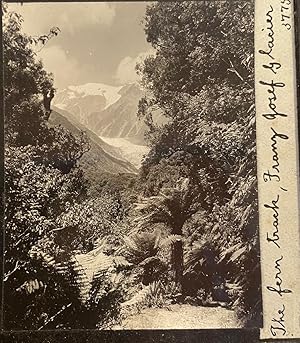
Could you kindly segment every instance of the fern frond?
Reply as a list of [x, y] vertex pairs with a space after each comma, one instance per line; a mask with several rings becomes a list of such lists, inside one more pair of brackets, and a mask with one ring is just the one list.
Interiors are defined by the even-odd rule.
[[220, 253], [220, 257], [219, 262], [220, 263], [224, 261], [224, 259], [228, 259], [229, 261], [234, 262], [247, 250], [247, 247], [242, 244], [244, 243], [238, 243], [224, 250]]
[[113, 261], [115, 265], [117, 268], [120, 267], [128, 267], [132, 266], [132, 263], [128, 262], [126, 258], [122, 256], [114, 256], [113, 259]]
[[101, 252], [96, 255], [95, 256], [93, 252], [92, 253], [76, 255], [75, 257], [78, 262], [80, 268], [85, 271], [85, 273], [87, 276], [90, 282], [93, 280], [94, 275], [101, 271], [104, 271], [110, 268], [114, 263], [113, 258]]
[[219, 261], [221, 262], [229, 255], [233, 253], [233, 252], [241, 247], [242, 247], [242, 243], [240, 242], [238, 243], [237, 243], [222, 251], [221, 251], [220, 255], [220, 259]]
[[27, 295], [30, 294], [34, 293], [36, 291], [45, 289], [47, 286], [42, 281], [35, 279], [33, 280], [28, 280], [23, 283], [20, 287], [15, 290], [18, 292], [25, 291]]
[[236, 251], [230, 256], [229, 260], [232, 262], [237, 262], [238, 259], [243, 255], [244, 255], [247, 250], [247, 246], [243, 246], [245, 247], [242, 247]]
[[160, 261], [160, 258], [156, 256], [150, 256], [152, 257], [147, 258], [138, 264], [138, 266], [142, 267], [146, 267], [146, 266], [154, 263]]

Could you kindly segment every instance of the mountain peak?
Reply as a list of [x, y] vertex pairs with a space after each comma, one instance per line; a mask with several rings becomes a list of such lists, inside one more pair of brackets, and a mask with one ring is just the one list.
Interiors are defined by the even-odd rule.
[[68, 86], [67, 89], [63, 90], [62, 93], [65, 92], [67, 93], [69, 98], [73, 98], [91, 96], [100, 96], [104, 97], [105, 101], [105, 109], [120, 99], [121, 95], [119, 93], [123, 86], [114, 86], [106, 85], [102, 83], [86, 83], [86, 84], [75, 86]]
[[111, 138], [128, 138], [132, 139], [136, 142], [144, 143], [143, 137], [145, 128], [143, 123], [138, 121], [137, 114], [138, 102], [142, 95], [142, 93], [137, 83], [133, 83], [117, 86], [113, 86], [100, 83], [88, 83], [81, 85], [69, 86], [56, 94], [52, 104], [60, 110], [65, 110], [71, 114], [75, 120], [82, 124], [100, 136]]

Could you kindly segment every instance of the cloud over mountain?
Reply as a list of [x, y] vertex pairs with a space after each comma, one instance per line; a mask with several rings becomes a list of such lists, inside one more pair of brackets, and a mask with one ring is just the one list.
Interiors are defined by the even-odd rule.
[[139, 76], [137, 74], [135, 69], [137, 64], [137, 63], [141, 63], [146, 57], [154, 53], [155, 52], [151, 49], [146, 52], [139, 53], [137, 56], [133, 57], [127, 56], [122, 59], [119, 64], [116, 71], [115, 76], [116, 81], [121, 84], [131, 83], [136, 81], [139, 80]]
[[78, 81], [82, 67], [80, 69], [79, 62], [73, 57], [68, 55], [66, 51], [59, 46], [55, 45], [50, 46], [46, 46], [39, 52], [37, 57], [41, 59], [47, 71], [53, 73], [54, 77], [54, 81], [55, 87], [60, 88], [58, 89], [64, 88], [66, 84], [68, 84], [70, 76], [68, 75], [72, 75], [74, 82]]

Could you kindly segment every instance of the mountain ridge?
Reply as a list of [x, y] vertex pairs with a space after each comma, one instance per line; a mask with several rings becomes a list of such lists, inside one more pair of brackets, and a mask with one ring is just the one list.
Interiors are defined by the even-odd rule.
[[[60, 110], [54, 106], [48, 121], [51, 126], [61, 125], [76, 135], [83, 131], [86, 135], [90, 144], [90, 150], [83, 155], [79, 162], [79, 164], [83, 169], [88, 178], [92, 179], [96, 178], [99, 173], [108, 173], [112, 174], [127, 173], [137, 174], [138, 169], [128, 161], [124, 159], [119, 151], [105, 142], [93, 132], [75, 120], [69, 119], [73, 116], [66, 111]], [[64, 112], [62, 114], [58, 111]]]

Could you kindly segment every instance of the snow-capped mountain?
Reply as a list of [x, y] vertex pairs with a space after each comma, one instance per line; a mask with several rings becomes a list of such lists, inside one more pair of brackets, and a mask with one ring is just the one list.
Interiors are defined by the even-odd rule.
[[77, 86], [70, 86], [56, 94], [53, 103], [58, 109], [65, 110], [71, 114], [75, 119], [100, 136], [111, 138], [125, 138], [140, 144], [144, 144], [143, 139], [145, 128], [144, 124], [137, 119], [137, 108], [138, 102], [142, 95], [142, 92], [136, 84], [130, 84], [116, 87], [107, 85], [100, 83], [86, 83], [88, 84]]
[[137, 118], [137, 108], [139, 100], [143, 94], [139, 87], [135, 84], [129, 84], [122, 86], [115, 87], [99, 83], [88, 83], [88, 84], [77, 86], [70, 86], [56, 94], [53, 100], [53, 108], [69, 121], [82, 130], [88, 130], [101, 140], [101, 146], [109, 154], [127, 161], [136, 168], [140, 168], [143, 157], [147, 154], [149, 150], [144, 141], [145, 124]]
[[[77, 114], [82, 114], [82, 120], [88, 117], [89, 112], [96, 110], [102, 110], [108, 107], [117, 101], [121, 96], [119, 93], [122, 87], [116, 87], [103, 84], [99, 83], [88, 83], [84, 85], [74, 86], [69, 86], [65, 89], [58, 93], [55, 98], [55, 106], [62, 109], [71, 109]], [[82, 105], [86, 105], [88, 103], [91, 105], [87, 108], [82, 108]], [[92, 104], [88, 102], [92, 100]]]

